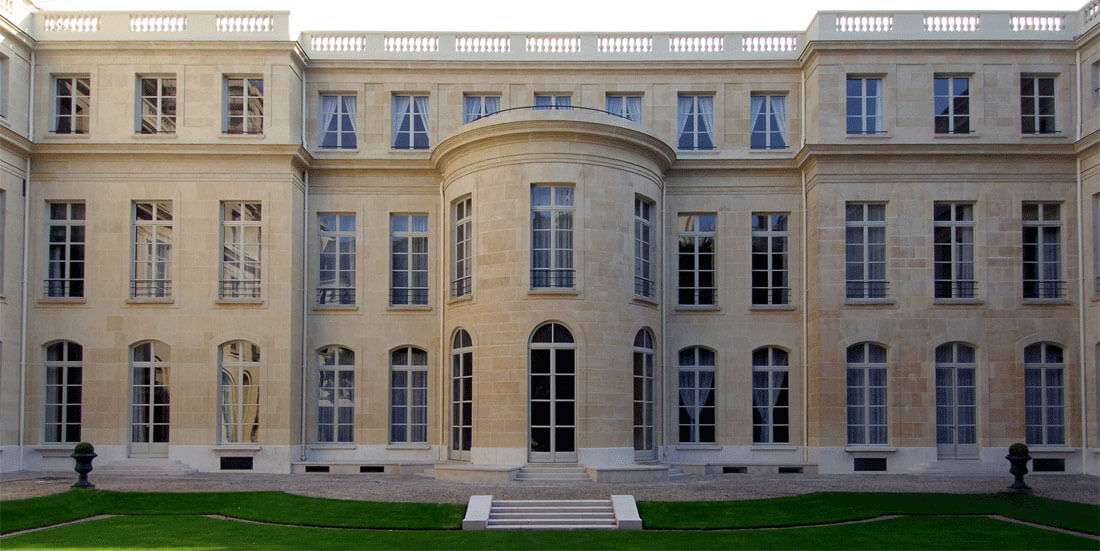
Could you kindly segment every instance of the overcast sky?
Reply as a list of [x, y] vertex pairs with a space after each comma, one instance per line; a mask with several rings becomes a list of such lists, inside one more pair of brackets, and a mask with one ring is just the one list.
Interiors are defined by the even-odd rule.
[[291, 12], [291, 30], [295, 35], [302, 30], [535, 31], [645, 31], [678, 30], [687, 31], [804, 30], [816, 10], [997, 10], [1001, 11], [1046, 10], [1077, 10], [1085, 4], [1084, 0], [815, 0], [769, 0], [761, 2], [730, 0], [554, 0], [550, 2], [534, 2], [515, 0], [316, 0], [115, 0], [34, 0], [41, 8], [55, 10], [285, 10]]

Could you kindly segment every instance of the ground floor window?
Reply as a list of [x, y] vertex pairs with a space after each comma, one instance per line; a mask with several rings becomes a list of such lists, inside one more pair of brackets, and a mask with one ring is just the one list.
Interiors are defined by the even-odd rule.
[[709, 349], [697, 346], [683, 349], [679, 354], [678, 378], [679, 420], [679, 442], [684, 443], [715, 443], [715, 353]]
[[349, 349], [339, 346], [328, 346], [318, 351], [317, 380], [318, 387], [317, 408], [317, 441], [322, 442], [352, 442], [354, 429], [355, 377], [355, 353]]
[[788, 352], [776, 347], [765, 347], [754, 350], [752, 355], [753, 443], [789, 443], [789, 369]]
[[261, 365], [261, 360], [259, 347], [247, 341], [234, 341], [221, 345], [219, 353], [220, 374], [219, 397], [220, 437], [223, 444], [254, 443], [259, 442], [260, 410], [260, 385], [258, 376]]
[[404, 346], [391, 351], [390, 380], [391, 397], [390, 404], [390, 442], [395, 443], [427, 443], [427, 419], [428, 415], [427, 394], [427, 351], [411, 346]]

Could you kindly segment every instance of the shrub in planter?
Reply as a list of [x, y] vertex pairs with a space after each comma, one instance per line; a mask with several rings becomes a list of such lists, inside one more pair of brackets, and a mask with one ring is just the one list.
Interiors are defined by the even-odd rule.
[[88, 474], [93, 470], [92, 461], [96, 456], [93, 445], [87, 442], [80, 442], [75, 447], [71, 456], [74, 460], [75, 464], [74, 469], [79, 475], [79, 480], [72, 486], [75, 488], [84, 488], [88, 489], [96, 487], [88, 481]]
[[1014, 443], [1009, 448], [1006, 458], [1010, 463], [1010, 473], [1015, 477], [1013, 484], [1008, 488], [1018, 491], [1029, 491], [1030, 487], [1026, 485], [1023, 479], [1024, 475], [1028, 472], [1027, 463], [1031, 458], [1028, 447], [1022, 443]]

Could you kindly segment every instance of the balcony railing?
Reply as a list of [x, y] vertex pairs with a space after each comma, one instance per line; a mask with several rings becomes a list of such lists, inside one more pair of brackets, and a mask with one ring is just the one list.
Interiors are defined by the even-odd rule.
[[355, 304], [356, 298], [356, 288], [317, 288], [317, 301], [318, 305], [351, 305]]
[[525, 110], [548, 111], [581, 111], [599, 113], [617, 118], [628, 121], [632, 120], [621, 114], [608, 111], [602, 109], [579, 106], [539, 106], [532, 105], [528, 106], [522, 106], [498, 110], [474, 117], [470, 122], [473, 122], [505, 113]]
[[35, 14], [31, 33], [39, 40], [126, 41], [157, 40], [218, 41], [289, 41], [289, 12], [248, 12], [234, 11], [212, 12], [162, 11], [114, 11], [92, 12], [46, 11]]
[[1065, 297], [1065, 289], [1066, 285], [1064, 281], [1042, 280], [1025, 280], [1023, 283], [1023, 297], [1030, 300], [1053, 299], [1060, 299]]
[[84, 285], [85, 283], [83, 279], [74, 279], [57, 278], [44, 280], [44, 293], [47, 298], [84, 298]]
[[223, 299], [257, 299], [261, 297], [261, 282], [258, 280], [224, 280], [220, 282], [219, 296]]
[[846, 298], [851, 299], [882, 299], [887, 298], [889, 283], [883, 280], [864, 280], [860, 281], [846, 281]]
[[393, 288], [391, 291], [390, 304], [394, 306], [424, 306], [428, 304], [428, 289], [420, 288]]
[[131, 280], [130, 295], [133, 298], [166, 298], [171, 296], [172, 290], [172, 282], [167, 280], [146, 280]]
[[978, 283], [974, 280], [958, 280], [954, 281], [942, 280], [934, 281], [934, 297], [938, 299], [973, 299], [977, 297], [977, 291]]
[[634, 295], [639, 297], [648, 298], [653, 298], [655, 294], [655, 286], [652, 280], [639, 276], [635, 276], [634, 281]]
[[452, 297], [461, 297], [469, 295], [471, 291], [471, 286], [472, 278], [468, 277], [464, 277], [452, 281], [450, 291]]
[[531, 287], [535, 289], [569, 289], [574, 287], [574, 275], [575, 271], [572, 269], [545, 269], [537, 268], [531, 270]]

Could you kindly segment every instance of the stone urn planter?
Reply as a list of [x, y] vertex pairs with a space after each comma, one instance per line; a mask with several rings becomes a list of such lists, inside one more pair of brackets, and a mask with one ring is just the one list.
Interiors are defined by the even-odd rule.
[[1023, 476], [1028, 473], [1027, 463], [1031, 458], [1028, 447], [1024, 444], [1020, 443], [1016, 443], [1010, 446], [1008, 454], [1005, 458], [1011, 463], [1010, 472], [1014, 477], [1014, 483], [1008, 487], [1016, 491], [1030, 491], [1031, 489], [1024, 481]]
[[88, 474], [93, 470], [92, 461], [98, 455], [94, 452], [94, 448], [90, 443], [82, 442], [75, 446], [74, 450], [71, 456], [75, 462], [74, 470], [79, 476], [79, 480], [71, 487], [78, 488], [91, 489], [95, 487], [88, 479]]

